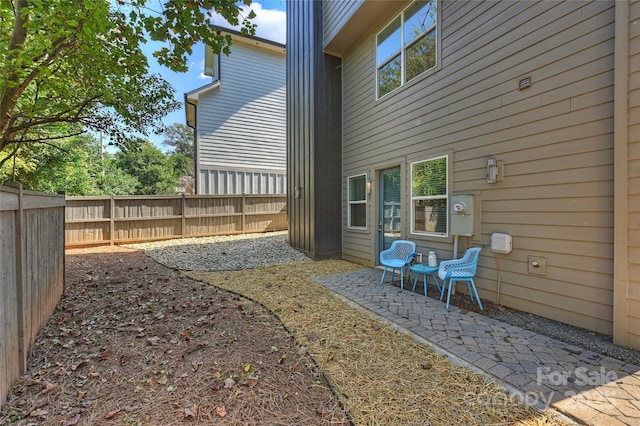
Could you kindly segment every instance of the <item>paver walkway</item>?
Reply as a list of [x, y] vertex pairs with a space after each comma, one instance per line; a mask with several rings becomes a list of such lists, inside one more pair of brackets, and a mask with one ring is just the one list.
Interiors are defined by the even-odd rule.
[[640, 425], [640, 366], [631, 365], [506, 323], [452, 306], [446, 311], [444, 302], [387, 284], [380, 285], [381, 272], [372, 268], [331, 276], [316, 277], [315, 281], [414, 334], [438, 351], [447, 354], [452, 360], [482, 371], [500, 380], [507, 388], [524, 401], [540, 407], [550, 406], [581, 423], [589, 425]]

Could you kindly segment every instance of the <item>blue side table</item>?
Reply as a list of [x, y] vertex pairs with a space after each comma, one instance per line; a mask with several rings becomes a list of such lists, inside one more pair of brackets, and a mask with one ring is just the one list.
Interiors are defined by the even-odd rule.
[[433, 279], [438, 290], [442, 292], [441, 288], [438, 281], [436, 274], [438, 270], [438, 266], [432, 267], [425, 264], [412, 264], [409, 268], [411, 279], [411, 273], [415, 271], [416, 275], [414, 279], [412, 291], [416, 291], [415, 290], [420, 273], [424, 275], [424, 295], [427, 296], [427, 288], [428, 284], [427, 275], [430, 275]]

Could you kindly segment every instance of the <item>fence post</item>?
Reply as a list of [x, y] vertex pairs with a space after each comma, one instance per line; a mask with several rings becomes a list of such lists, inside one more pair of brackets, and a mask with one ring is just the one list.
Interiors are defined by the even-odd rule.
[[186, 229], [186, 197], [184, 193], [182, 195], [181, 216], [181, 234], [182, 238], [183, 238], [187, 237], [185, 227]]
[[246, 195], [243, 191], [242, 195], [241, 210], [242, 208], [241, 223], [241, 231], [243, 234], [245, 233], [246, 225], [245, 221], [246, 217]]
[[26, 271], [24, 247], [24, 199], [23, 186], [18, 182], [6, 182], [4, 185], [18, 189], [18, 209], [16, 213], [16, 228], [15, 232], [16, 238], [15, 244], [16, 252], [16, 304], [18, 332], [18, 355], [20, 364], [19, 369], [20, 374], [25, 373], [27, 366], [27, 359], [25, 347], [25, 323], [24, 300], [24, 284], [26, 280]]
[[110, 245], [114, 245], [115, 235], [114, 237], [115, 229], [115, 225], [114, 221], [115, 213], [115, 200], [114, 195], [110, 195], [110, 206], [109, 211], [110, 225], [109, 235]]

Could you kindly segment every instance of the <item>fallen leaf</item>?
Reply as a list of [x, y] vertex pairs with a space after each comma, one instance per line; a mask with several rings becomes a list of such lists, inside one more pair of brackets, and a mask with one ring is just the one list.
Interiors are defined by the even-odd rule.
[[280, 358], [278, 362], [278, 364], [282, 364], [286, 361], [287, 355], [285, 354], [283, 354]]
[[164, 375], [158, 380], [158, 384], [159, 383], [163, 385], [167, 383], [168, 381], [168, 377], [165, 375]]
[[248, 376], [246, 380], [249, 387], [252, 388], [256, 385], [258, 381], [258, 377], [254, 376]]
[[232, 379], [230, 378], [228, 378], [224, 380], [224, 388], [226, 389], [231, 388], [235, 385], [235, 381]]
[[249, 363], [247, 363], [244, 368], [244, 372], [247, 373], [249, 372], [251, 368], [251, 364]]
[[215, 411], [216, 413], [219, 417], [224, 418], [226, 415], [227, 414], [226, 409], [223, 405], [222, 407], [216, 407]]
[[88, 375], [88, 377], [92, 379], [96, 378], [100, 376], [100, 373], [96, 372], [90, 372]]
[[42, 394], [47, 393], [56, 388], [58, 385], [54, 383], [48, 382], [44, 382], [42, 386], [43, 387]]
[[114, 417], [119, 414], [122, 410], [120, 409], [116, 409], [118, 410], [109, 411], [111, 412], [106, 413], [105, 418], [106, 419], [110, 419]]
[[156, 336], [148, 338], [147, 337], [147, 341], [150, 345], [155, 346], [159, 344], [160, 338]]
[[198, 413], [198, 407], [195, 403], [191, 408], [185, 408], [184, 412], [185, 418], [190, 418], [194, 419], [197, 417]]

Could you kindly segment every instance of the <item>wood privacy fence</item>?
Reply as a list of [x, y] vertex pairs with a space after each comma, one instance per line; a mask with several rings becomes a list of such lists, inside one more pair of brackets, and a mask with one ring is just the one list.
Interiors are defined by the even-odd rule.
[[286, 203], [286, 195], [226, 195], [220, 196], [179, 195], [175, 196], [98, 196], [66, 197], [66, 246], [71, 247], [140, 242], [166, 239], [286, 230], [288, 226]]
[[10, 186], [0, 186], [0, 401], [4, 401], [12, 384], [26, 370], [28, 349], [34, 341], [40, 327], [48, 321], [64, 290], [64, 222], [65, 196], [23, 191], [19, 183]]

